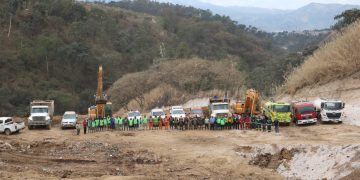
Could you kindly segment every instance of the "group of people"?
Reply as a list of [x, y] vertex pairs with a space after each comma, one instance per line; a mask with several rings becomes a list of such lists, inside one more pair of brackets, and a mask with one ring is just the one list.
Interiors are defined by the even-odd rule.
[[[240, 115], [233, 114], [235, 115], [229, 116], [225, 115], [216, 117], [212, 116], [210, 118], [208, 117], [193, 116], [187, 115], [184, 117], [177, 117], [167, 116], [163, 117], [159, 116], [151, 117], [143, 116], [139, 118], [135, 117], [130, 118], [126, 117], [112, 117], [92, 119], [84, 119], [82, 124], [83, 126], [84, 134], [88, 133], [100, 132], [106, 130], [119, 130], [123, 131], [144, 130], [170, 130], [183, 130], [181, 131], [190, 130], [229, 130], [233, 129], [237, 130], [248, 129], [254, 129], [259, 131], [270, 132], [272, 131], [272, 126], [276, 127], [275, 128], [275, 132], [279, 133], [279, 121], [275, 119], [274, 123], [270, 118], [268, 118], [265, 116], [253, 116], [244, 114]], [[77, 126], [77, 131], [79, 135], [80, 132], [80, 128], [81, 127]]]

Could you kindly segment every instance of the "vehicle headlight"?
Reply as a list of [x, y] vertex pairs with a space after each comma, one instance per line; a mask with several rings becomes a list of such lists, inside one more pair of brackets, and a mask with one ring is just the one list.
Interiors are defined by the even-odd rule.
[[46, 117], [46, 120], [50, 120], [50, 117]]
[[29, 117], [28, 120], [31, 121], [34, 119], [31, 117]]

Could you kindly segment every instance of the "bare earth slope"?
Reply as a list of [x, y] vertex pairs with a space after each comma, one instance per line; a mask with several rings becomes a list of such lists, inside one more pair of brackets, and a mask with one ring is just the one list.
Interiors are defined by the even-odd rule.
[[291, 177], [305, 179], [340, 178], [349, 174], [360, 165], [359, 150], [360, 127], [343, 125], [321, 125], [301, 127], [283, 127], [279, 135], [254, 131], [239, 131], [235, 130], [227, 131], [137, 131], [130, 132], [108, 131], [78, 136], [74, 136], [74, 130], [61, 130], [57, 127], [47, 130], [25, 130], [18, 134], [10, 136], [2, 136], [0, 143], [0, 162], [1, 166], [0, 175], [5, 179], [22, 179], [26, 177], [30, 179], [56, 179], [61, 177], [89, 179], [239, 179], [282, 179]]

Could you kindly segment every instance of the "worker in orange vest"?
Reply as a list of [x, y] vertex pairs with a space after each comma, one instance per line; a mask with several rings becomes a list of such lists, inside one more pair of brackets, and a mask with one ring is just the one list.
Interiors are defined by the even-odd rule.
[[168, 116], [165, 116], [164, 122], [165, 126], [165, 130], [168, 130], [169, 120]]
[[153, 119], [151, 115], [149, 118], [149, 130], [152, 130], [153, 128]]

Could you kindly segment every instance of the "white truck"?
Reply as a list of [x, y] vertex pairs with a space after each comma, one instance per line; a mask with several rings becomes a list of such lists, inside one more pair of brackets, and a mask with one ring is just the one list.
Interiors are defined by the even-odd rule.
[[13, 121], [13, 118], [9, 117], [0, 117], [0, 133], [5, 133], [6, 135], [10, 135], [10, 134], [19, 132], [20, 130], [25, 128], [25, 126], [24, 122], [20, 123], [17, 123]]
[[31, 129], [36, 126], [44, 126], [48, 129], [50, 129], [52, 124], [54, 109], [54, 100], [35, 100], [30, 103], [30, 115], [28, 119], [28, 129]]
[[345, 103], [339, 100], [333, 99], [318, 99], [313, 102], [313, 103], [316, 109], [318, 117], [318, 119], [322, 121], [323, 122], [333, 122], [342, 123], [344, 117], [344, 113]]
[[209, 109], [210, 111], [210, 115], [214, 117], [220, 117], [231, 116], [229, 104], [230, 104], [230, 99], [224, 99], [212, 98], [214, 99], [210, 99]]
[[173, 118], [185, 118], [186, 116], [185, 112], [182, 106], [172, 106], [170, 110], [170, 113]]
[[154, 109], [152, 109], [150, 115], [153, 117], [157, 116], [155, 117], [162, 117], [160, 118], [164, 119], [166, 115], [165, 114], [163, 110], [158, 108]]

